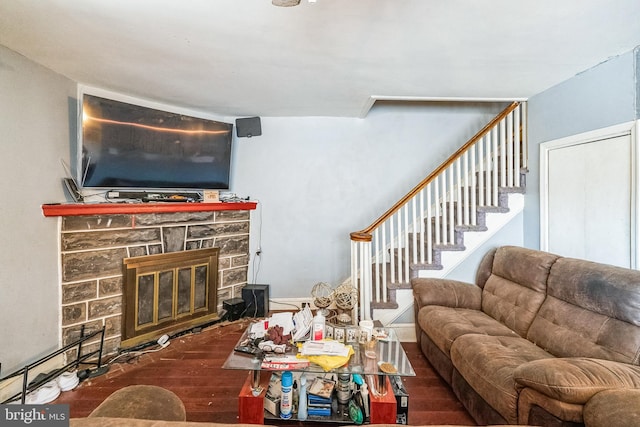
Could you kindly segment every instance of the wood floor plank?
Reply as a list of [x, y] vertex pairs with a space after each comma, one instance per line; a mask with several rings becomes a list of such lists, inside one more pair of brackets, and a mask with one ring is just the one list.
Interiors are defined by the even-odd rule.
[[[222, 365], [248, 325], [250, 318], [241, 321], [213, 326], [198, 333], [173, 338], [170, 345], [160, 351], [141, 355], [130, 359], [123, 357], [111, 365], [109, 373], [83, 382], [74, 390], [62, 393], [54, 403], [69, 403], [71, 417], [85, 417], [113, 392], [129, 385], [144, 384], [161, 386], [176, 393], [184, 403], [188, 421], [238, 423], [238, 393], [246, 378], [246, 372], [222, 369]], [[438, 424], [463, 425], [475, 425], [473, 420], [458, 401], [448, 386], [437, 374], [425, 359], [416, 343], [402, 343], [417, 376], [402, 379], [409, 394], [409, 424], [433, 425]], [[277, 425], [314, 427], [314, 423], [307, 423], [278, 421]], [[315, 425], [326, 427], [327, 423], [315, 423]]]

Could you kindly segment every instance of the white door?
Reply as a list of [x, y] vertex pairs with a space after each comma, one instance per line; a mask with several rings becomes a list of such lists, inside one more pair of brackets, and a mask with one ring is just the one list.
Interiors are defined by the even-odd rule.
[[636, 268], [635, 252], [636, 236], [635, 227], [635, 163], [634, 131], [632, 125], [626, 125], [622, 131], [616, 127], [542, 144], [541, 149], [541, 208], [541, 222], [544, 226], [541, 235], [541, 249], [560, 255], [590, 260], [619, 266]]

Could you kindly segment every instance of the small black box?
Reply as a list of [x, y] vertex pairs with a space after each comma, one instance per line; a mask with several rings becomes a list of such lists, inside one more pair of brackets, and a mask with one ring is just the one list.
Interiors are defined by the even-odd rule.
[[403, 383], [401, 376], [394, 375], [389, 377], [396, 400], [397, 404], [397, 415], [396, 424], [401, 424], [408, 425], [408, 414], [409, 396]]
[[241, 318], [245, 309], [245, 301], [241, 298], [231, 298], [233, 299], [223, 300], [223, 309], [227, 311], [227, 320], [232, 321], [237, 320]]
[[242, 290], [242, 299], [244, 300], [246, 307], [245, 316], [250, 317], [266, 317], [269, 312], [269, 285], [265, 284], [247, 284]]

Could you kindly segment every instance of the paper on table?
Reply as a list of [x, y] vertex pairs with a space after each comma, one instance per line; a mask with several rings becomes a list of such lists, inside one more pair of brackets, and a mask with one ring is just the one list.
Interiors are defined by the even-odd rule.
[[286, 335], [290, 334], [293, 329], [293, 316], [291, 312], [279, 312], [281, 313], [276, 313], [271, 316], [269, 320], [269, 325], [272, 326], [278, 325], [283, 328], [282, 335]]
[[301, 310], [293, 316], [293, 320], [295, 331], [293, 338], [294, 341], [299, 341], [303, 339], [311, 329], [312, 321], [313, 317], [310, 310], [308, 306], [305, 306], [305, 308]]
[[349, 347], [337, 341], [327, 340], [322, 341], [308, 341], [303, 344], [300, 353], [305, 356], [308, 355], [332, 355], [345, 357], [349, 355]]
[[249, 333], [250, 337], [255, 338], [259, 338], [264, 337], [264, 336], [266, 332], [266, 326], [267, 322], [265, 321], [259, 321], [252, 324], [251, 324]]

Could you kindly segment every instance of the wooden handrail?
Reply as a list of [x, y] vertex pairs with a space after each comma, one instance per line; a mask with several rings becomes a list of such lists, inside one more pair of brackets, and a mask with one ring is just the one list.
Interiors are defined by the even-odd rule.
[[431, 173], [386, 212], [365, 229], [350, 233], [351, 241], [362, 241], [366, 242], [372, 240], [371, 232], [388, 219], [399, 210], [412, 198], [457, 160], [467, 149], [483, 137], [502, 120], [518, 107], [519, 102], [513, 102], [477, 133]]

